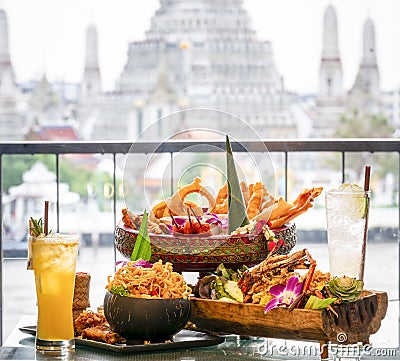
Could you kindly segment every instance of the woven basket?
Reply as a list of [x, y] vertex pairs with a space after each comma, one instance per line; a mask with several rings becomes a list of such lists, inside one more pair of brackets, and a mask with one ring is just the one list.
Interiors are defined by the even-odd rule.
[[[161, 259], [164, 262], [171, 262], [175, 270], [179, 272], [184, 271], [214, 271], [221, 262], [227, 267], [232, 268], [237, 268], [243, 265], [250, 267], [259, 263], [265, 259], [269, 253], [266, 240], [263, 234], [255, 235], [226, 235], [212, 236], [190, 235], [177, 235], [149, 234], [151, 245], [152, 256], [150, 260], [152, 263]], [[125, 226], [120, 221], [115, 230], [115, 244], [118, 251], [125, 257], [129, 259], [135, 244], [138, 232]], [[289, 253], [296, 243], [296, 228], [295, 223], [284, 227], [277, 230], [273, 230], [277, 239], [283, 239], [285, 244], [279, 251], [280, 255]]]
[[76, 320], [82, 312], [86, 310], [86, 308], [82, 309], [75, 309], [71, 310], [73, 311], [73, 320]]
[[90, 300], [89, 296], [90, 286], [90, 281], [91, 277], [90, 274], [82, 272], [77, 272], [75, 276], [75, 284], [73, 302], [73, 315], [74, 319], [83, 311], [90, 307]]

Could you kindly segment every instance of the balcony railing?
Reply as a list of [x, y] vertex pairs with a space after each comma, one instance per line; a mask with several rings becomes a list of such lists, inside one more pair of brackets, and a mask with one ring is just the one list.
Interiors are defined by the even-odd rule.
[[[59, 230], [60, 210], [59, 188], [60, 180], [60, 156], [66, 154], [96, 154], [111, 155], [113, 160], [113, 177], [114, 189], [116, 189], [116, 183], [117, 155], [129, 154], [168, 153], [172, 159], [174, 154], [178, 152], [193, 152], [193, 148], [197, 152], [213, 152], [225, 150], [225, 142], [219, 141], [171, 141], [160, 144], [155, 142], [140, 142], [94, 141], [87, 142], [0, 142], [0, 183], [3, 190], [3, 180], [6, 179], [8, 170], [4, 168], [3, 160], [5, 155], [23, 155], [48, 154], [55, 155], [57, 192], [56, 212], [57, 216], [57, 231]], [[248, 141], [232, 144], [233, 151], [238, 153], [251, 151], [255, 153], [268, 151], [272, 154], [283, 154], [284, 192], [286, 197], [288, 190], [288, 177], [291, 156], [306, 152], [314, 153], [323, 152], [340, 154], [340, 169], [342, 182], [346, 182], [346, 170], [350, 167], [347, 156], [351, 153], [394, 153], [397, 157], [397, 196], [396, 205], [400, 205], [399, 185], [400, 173], [400, 140], [392, 139], [326, 139], [322, 140], [312, 139], [303, 140], [299, 139], [282, 140]], [[2, 340], [3, 318], [3, 281], [0, 277], [0, 290], [1, 294], [0, 303], [0, 340]], [[117, 195], [114, 191], [112, 201], [115, 227], [117, 219], [116, 213]], [[0, 233], [0, 249], [1, 253], [0, 274], [3, 274], [3, 244], [2, 233]], [[399, 240], [400, 210], [397, 221], [397, 241]], [[0, 210], [0, 224], [3, 230], [3, 206]], [[171, 169], [171, 188], [173, 181], [173, 169]]]

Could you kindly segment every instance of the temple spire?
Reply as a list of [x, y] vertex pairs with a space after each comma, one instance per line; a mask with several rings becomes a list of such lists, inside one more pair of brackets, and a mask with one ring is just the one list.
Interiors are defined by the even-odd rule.
[[323, 36], [323, 46], [322, 59], [334, 59], [340, 57], [339, 53], [337, 27], [337, 19], [336, 12], [332, 5], [329, 5], [326, 10], [324, 15]]
[[353, 86], [350, 93], [355, 95], [360, 94], [375, 98], [379, 97], [380, 93], [380, 77], [376, 54], [375, 31], [374, 22], [369, 18], [367, 18], [364, 23], [363, 30], [363, 52], [358, 72]]
[[3, 9], [0, 9], [0, 96], [3, 97], [15, 96], [16, 92], [16, 88], [15, 79], [10, 57], [9, 44], [9, 32], [7, 15]]
[[377, 66], [376, 51], [375, 29], [373, 21], [369, 18], [364, 22], [363, 33], [363, 53], [362, 64], [367, 65]]
[[323, 42], [320, 69], [319, 97], [319, 101], [323, 103], [327, 102], [332, 103], [332, 102], [336, 103], [341, 100], [337, 97], [342, 97], [344, 93], [343, 86], [343, 80], [342, 67], [338, 43], [337, 17], [336, 12], [332, 5], [329, 5], [325, 12], [323, 30]]
[[86, 53], [84, 71], [82, 87], [82, 96], [85, 98], [97, 96], [101, 93], [101, 80], [99, 64], [98, 57], [98, 47], [97, 30], [94, 25], [90, 25], [87, 29], [86, 38]]

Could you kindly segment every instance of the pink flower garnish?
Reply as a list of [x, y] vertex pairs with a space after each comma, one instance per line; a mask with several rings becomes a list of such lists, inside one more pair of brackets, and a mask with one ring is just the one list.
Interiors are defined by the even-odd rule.
[[276, 285], [271, 287], [269, 292], [276, 297], [269, 301], [265, 308], [264, 313], [266, 313], [274, 308], [283, 307], [287, 308], [291, 306], [296, 299], [300, 296], [302, 290], [303, 284], [296, 275], [289, 278], [289, 279], [286, 285]]

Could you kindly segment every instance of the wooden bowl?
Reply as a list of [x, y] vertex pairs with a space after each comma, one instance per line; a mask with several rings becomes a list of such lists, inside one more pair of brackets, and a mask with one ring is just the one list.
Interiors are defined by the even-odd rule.
[[[174, 265], [174, 270], [179, 272], [186, 271], [215, 271], [219, 264], [223, 263], [227, 268], [238, 268], [244, 265], [251, 267], [263, 261], [268, 255], [268, 244], [263, 234], [255, 235], [223, 235], [213, 236], [191, 235], [182, 235], [150, 234], [152, 256], [150, 261], [155, 262], [161, 259], [164, 262], [170, 262]], [[125, 227], [122, 222], [116, 226], [115, 233], [115, 244], [118, 251], [129, 260], [137, 238], [138, 231]], [[295, 224], [283, 227], [279, 229], [273, 230], [277, 239], [284, 239], [285, 245], [280, 250], [279, 254], [288, 254], [296, 243], [296, 228]]]
[[113, 330], [128, 340], [158, 341], [163, 342], [170, 339], [186, 325], [190, 316], [190, 300], [181, 298], [168, 299], [158, 298], [138, 298], [122, 296], [107, 292], [104, 299], [104, 313], [107, 320]]
[[382, 321], [385, 317], [388, 305], [388, 296], [386, 292], [376, 291], [363, 291], [361, 298], [357, 301], [333, 306], [338, 315], [338, 318], [326, 310], [318, 310], [277, 308], [270, 310], [266, 315], [264, 311], [265, 307], [257, 304], [241, 303], [231, 303], [214, 300], [195, 298], [191, 298], [191, 313], [190, 320], [200, 329], [216, 333], [230, 333], [249, 336], [298, 340], [307, 341], [317, 341], [338, 343], [353, 344], [360, 342], [368, 344], [370, 335], [376, 333], [379, 329]]

